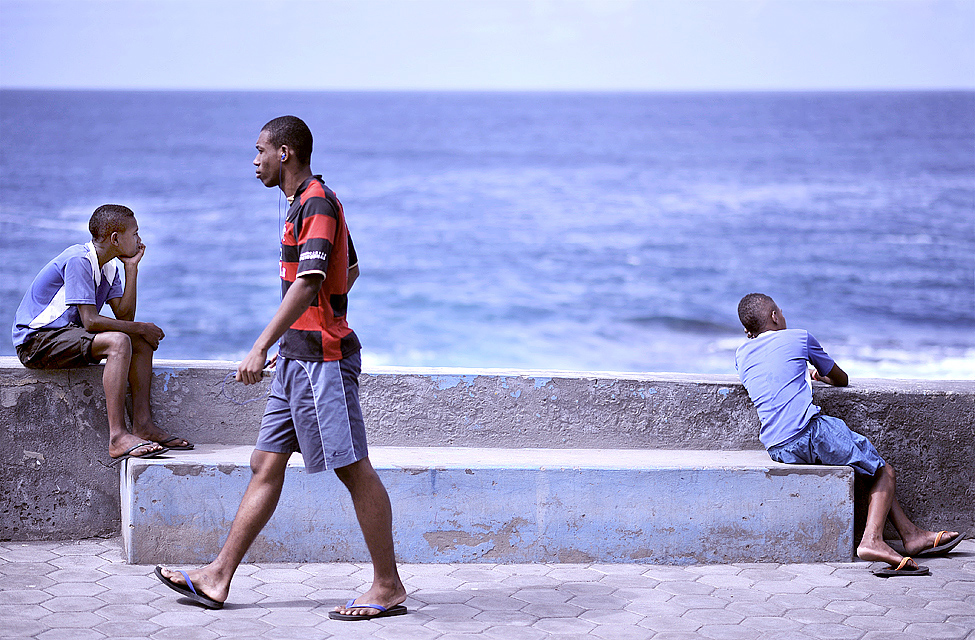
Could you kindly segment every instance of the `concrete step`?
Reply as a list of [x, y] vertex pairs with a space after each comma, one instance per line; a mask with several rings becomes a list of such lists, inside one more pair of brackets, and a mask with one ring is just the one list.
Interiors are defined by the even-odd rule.
[[[691, 564], [698, 563], [851, 561], [853, 549], [852, 468], [777, 464], [763, 451], [515, 449], [372, 447], [369, 455], [390, 495], [394, 512], [394, 535], [398, 560], [409, 563], [530, 563], [534, 562]], [[249, 462], [251, 447], [198, 445], [195, 451], [170, 453], [166, 458], [124, 461], [121, 475], [123, 538], [129, 563], [199, 563], [213, 560], [225, 538], [250, 477]], [[365, 562], [369, 559], [347, 490], [332, 473], [308, 474], [298, 454], [292, 456], [277, 511], [250, 549], [246, 562]]]

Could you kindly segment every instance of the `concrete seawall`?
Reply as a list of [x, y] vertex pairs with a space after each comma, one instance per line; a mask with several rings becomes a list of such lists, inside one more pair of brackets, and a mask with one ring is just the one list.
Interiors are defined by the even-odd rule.
[[[361, 378], [362, 401], [370, 442], [375, 445], [425, 447], [742, 450], [759, 449], [757, 416], [743, 388], [733, 376], [384, 368], [366, 371]], [[119, 471], [108, 465], [105, 405], [101, 384], [101, 366], [53, 372], [27, 370], [13, 357], [0, 357], [0, 421], [7, 441], [0, 451], [0, 540], [62, 539], [117, 534], [120, 526]], [[825, 412], [845, 419], [854, 429], [870, 437], [898, 473], [899, 497], [907, 512], [921, 525], [975, 531], [975, 470], [975, 381], [854, 380], [850, 387], [840, 389], [816, 385], [814, 396]], [[245, 388], [225, 378], [236, 366], [231, 362], [158, 360], [154, 369], [153, 412], [159, 426], [198, 443], [253, 444], [264, 402], [238, 403], [261, 395], [267, 384]]]

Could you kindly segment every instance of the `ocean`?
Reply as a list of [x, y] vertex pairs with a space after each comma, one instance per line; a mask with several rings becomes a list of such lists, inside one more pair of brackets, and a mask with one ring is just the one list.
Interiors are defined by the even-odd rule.
[[67, 245], [88, 240], [87, 220], [96, 206], [113, 201], [134, 208], [148, 252], [140, 266], [138, 319], [155, 322], [166, 331], [157, 358], [240, 360], [271, 317], [279, 303], [278, 241], [286, 200], [254, 178], [254, 143], [263, 123], [281, 114], [299, 115], [316, 135], [312, 167], [342, 199], [361, 263], [361, 275], [350, 296], [349, 321], [363, 344], [364, 365], [433, 366], [627, 372], [734, 373], [733, 351], [745, 339], [735, 311], [743, 294], [759, 290], [775, 297], [792, 327], [809, 329], [852, 377], [975, 379], [975, 92], [805, 93], [342, 93], [5, 91], [0, 92], [0, 322], [0, 355], [14, 354], [9, 329], [15, 309], [36, 271]]

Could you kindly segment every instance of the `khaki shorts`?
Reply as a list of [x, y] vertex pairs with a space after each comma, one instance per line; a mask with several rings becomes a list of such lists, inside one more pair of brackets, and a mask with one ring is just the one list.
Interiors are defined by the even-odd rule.
[[58, 369], [82, 367], [100, 362], [100, 358], [96, 359], [92, 355], [92, 345], [95, 334], [89, 332], [82, 327], [71, 325], [57, 329], [41, 329], [30, 334], [23, 344], [16, 346], [17, 356], [26, 367], [36, 369]]

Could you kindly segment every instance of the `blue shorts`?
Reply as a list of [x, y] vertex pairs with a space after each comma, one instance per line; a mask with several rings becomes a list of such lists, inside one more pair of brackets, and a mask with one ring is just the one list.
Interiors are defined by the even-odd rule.
[[857, 474], [873, 477], [886, 463], [866, 437], [851, 430], [843, 420], [818, 413], [811, 419], [799, 434], [784, 443], [768, 448], [769, 455], [775, 461], [788, 464], [815, 464], [845, 466], [851, 466]]
[[255, 449], [273, 453], [302, 453], [307, 473], [315, 473], [330, 469], [336, 469], [352, 464], [367, 457], [366, 436], [358, 397], [358, 378], [360, 371], [360, 355], [356, 353], [339, 361], [325, 362], [311, 362], [278, 357], [275, 373]]

